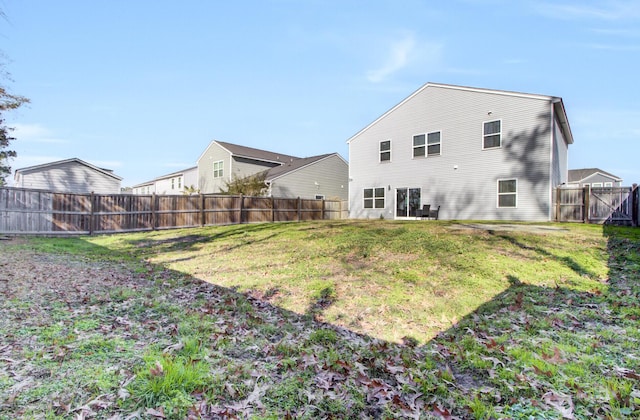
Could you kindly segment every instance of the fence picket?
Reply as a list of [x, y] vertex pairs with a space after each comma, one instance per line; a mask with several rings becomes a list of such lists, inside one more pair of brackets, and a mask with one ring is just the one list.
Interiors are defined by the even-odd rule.
[[70, 235], [142, 231], [149, 230], [247, 223], [334, 219], [346, 218], [345, 207], [342, 201], [292, 198], [236, 196], [222, 195], [173, 196], [155, 195], [113, 195], [57, 193], [49, 191], [4, 187], [0, 191], [0, 234], [21, 234]]

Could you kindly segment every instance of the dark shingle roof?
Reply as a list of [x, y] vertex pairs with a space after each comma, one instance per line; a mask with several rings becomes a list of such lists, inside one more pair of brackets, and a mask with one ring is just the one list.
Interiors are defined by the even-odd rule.
[[269, 169], [267, 175], [266, 180], [269, 181], [279, 177], [287, 173], [294, 171], [303, 167], [321, 160], [327, 157], [336, 154], [334, 153], [330, 153], [311, 157], [303, 158], [295, 158], [287, 163], [283, 165], [279, 166]]
[[300, 158], [293, 156], [274, 152], [248, 147], [234, 144], [220, 141], [215, 142], [226, 149], [235, 156], [266, 161], [280, 163], [290, 162], [291, 160], [295, 160]]

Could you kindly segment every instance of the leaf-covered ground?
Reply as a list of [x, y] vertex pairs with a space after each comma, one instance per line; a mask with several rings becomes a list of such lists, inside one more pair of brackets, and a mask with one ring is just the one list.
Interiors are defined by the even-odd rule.
[[428, 342], [421, 344], [410, 338], [401, 343], [388, 342], [314, 320], [313, 314], [301, 315], [270, 305], [267, 295], [241, 294], [171, 270], [134, 259], [122, 262], [34, 250], [26, 240], [0, 241], [0, 418], [401, 418], [484, 418], [527, 419], [640, 418], [640, 284], [640, 239], [632, 230], [612, 230], [607, 240], [609, 275], [606, 286], [589, 291], [532, 285], [513, 277], [509, 288]]

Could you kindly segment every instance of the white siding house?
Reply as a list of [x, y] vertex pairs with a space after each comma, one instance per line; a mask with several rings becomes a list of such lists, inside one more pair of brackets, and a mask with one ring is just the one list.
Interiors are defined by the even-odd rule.
[[98, 194], [119, 194], [120, 192], [122, 178], [114, 174], [111, 170], [100, 168], [77, 158], [72, 158], [64, 160], [17, 169], [14, 174], [14, 187], [21, 188], [38, 189], [58, 192], [83, 194], [92, 192]]
[[150, 181], [135, 185], [132, 188], [133, 194], [149, 194], [176, 195], [183, 194], [186, 187], [192, 187], [196, 188], [198, 177], [198, 170], [197, 165], [183, 170], [160, 176]]
[[597, 168], [586, 168], [584, 169], [579, 169], [569, 170], [568, 185], [571, 186], [582, 187], [588, 185], [591, 187], [622, 187], [622, 178]]
[[552, 221], [552, 195], [554, 187], [567, 182], [568, 146], [573, 140], [562, 99], [558, 97], [431, 83], [427, 83], [415, 92], [349, 139], [349, 205], [351, 218], [415, 218], [424, 204], [440, 209], [439, 217], [443, 219], [509, 220]]

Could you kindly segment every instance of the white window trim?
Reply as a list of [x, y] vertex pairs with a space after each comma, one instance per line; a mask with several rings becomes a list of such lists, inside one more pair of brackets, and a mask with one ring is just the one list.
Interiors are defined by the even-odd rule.
[[[426, 157], [430, 157], [441, 156], [442, 154], [442, 145], [443, 139], [442, 134], [442, 130], [435, 130], [429, 132], [425, 134], [425, 155]], [[439, 133], [439, 136], [440, 142], [438, 143], [440, 147], [440, 151], [439, 154], [435, 155], [429, 155], [428, 150], [428, 145], [429, 147], [428, 140], [428, 134]]]
[[597, 188], [601, 188], [603, 187], [603, 183], [601, 182], [595, 182], [591, 184], [591, 187]]
[[604, 187], [610, 188], [613, 187], [613, 183], [611, 182], [604, 182]]
[[[392, 160], [392, 142], [391, 138], [386, 140], [380, 141], [379, 144], [378, 151], [379, 163], [384, 163], [393, 161]], [[381, 148], [381, 144], [384, 142], [389, 142], [389, 147], [388, 151], [389, 155], [389, 159], [387, 160], [382, 160], [382, 153], [387, 153], [387, 151], [382, 151]]]
[[[412, 155], [412, 159], [423, 159], [427, 157], [427, 134], [425, 133], [419, 133], [412, 135], [412, 147], [411, 151]], [[419, 135], [424, 135], [425, 137], [425, 144], [422, 146], [415, 146], [414, 144], [414, 140], [416, 136], [421, 136]], [[419, 147], [424, 147], [425, 149], [425, 154], [422, 156], [415, 156], [415, 149]]]
[[323, 194], [315, 194], [315, 199], [318, 200], [323, 200], [325, 199], [325, 195]]
[[[386, 191], [384, 187], [365, 187], [367, 188], [363, 188], [363, 202], [362, 202], [364, 211], [365, 210], [369, 210], [384, 209], [386, 208], [386, 201], [387, 195]], [[369, 200], [368, 199], [364, 197], [364, 191], [368, 189], [372, 189], [372, 197], [369, 199], [372, 200], [372, 207], [368, 208], [364, 206], [365, 200]], [[376, 199], [380, 199], [380, 197], [376, 197], [375, 194], [376, 189], [380, 189], [379, 188], [383, 189], [383, 197], [381, 197], [383, 201], [383, 206], [381, 207], [376, 207]]]
[[[494, 120], [489, 120], [483, 121], [481, 128], [481, 135], [482, 133], [481, 142], [482, 150], [491, 150], [498, 149], [502, 148], [503, 144], [503, 123], [502, 119], [492, 119]], [[497, 121], [501, 122], [500, 123], [500, 129], [499, 133], [489, 134], [491, 135], [485, 135], [484, 130], [484, 126], [488, 123], [495, 122]], [[496, 135], [497, 134], [501, 135], [500, 136], [500, 146], [485, 148], [485, 137], [490, 136]]]
[[[217, 160], [219, 161], [214, 161], [212, 165], [213, 174], [213, 178], [215, 179], [224, 177], [224, 160]], [[216, 170], [215, 167], [218, 163], [222, 165], [222, 175], [218, 176], [216, 176], [216, 171], [218, 171], [221, 169]]]
[[[496, 190], [497, 194], [496, 199], [496, 208], [501, 209], [517, 209], [519, 200], [518, 197], [519, 185], [518, 178], [504, 178], [502, 179], [498, 179], [496, 185]], [[499, 186], [501, 181], [516, 181], [516, 189], [515, 193], [510, 193], [512, 192], [506, 193], [500, 193]], [[503, 207], [500, 206], [500, 201], [499, 199], [501, 195], [510, 195], [515, 194], [515, 206]]]

